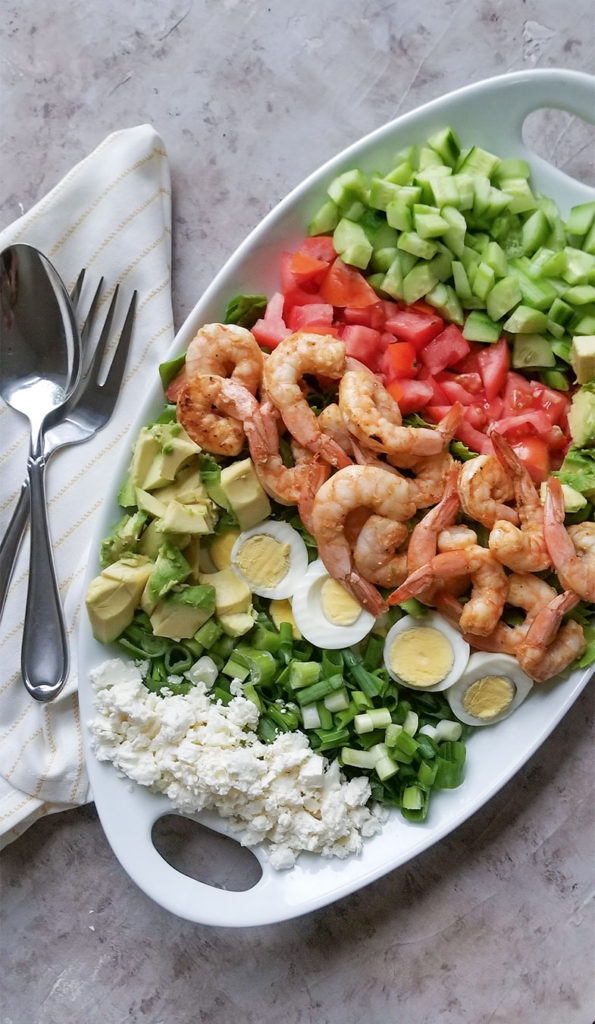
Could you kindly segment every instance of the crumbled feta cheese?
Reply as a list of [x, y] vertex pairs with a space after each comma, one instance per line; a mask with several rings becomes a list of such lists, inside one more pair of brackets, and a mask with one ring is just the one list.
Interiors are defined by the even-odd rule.
[[386, 812], [366, 806], [371, 793], [367, 777], [344, 780], [337, 761], [330, 763], [310, 749], [306, 735], [297, 731], [280, 734], [272, 744], [261, 743], [256, 734], [259, 710], [243, 696], [239, 686], [228, 706], [210, 701], [204, 681], [198, 680], [188, 694], [159, 696], [145, 688], [139, 668], [120, 659], [111, 659], [92, 672], [96, 714], [90, 725], [92, 744], [99, 761], [111, 761], [119, 772], [140, 784], [166, 794], [181, 811], [193, 814], [209, 807], [228, 820], [243, 845], [267, 842], [272, 866], [279, 869], [291, 868], [301, 850], [343, 858], [361, 850], [362, 838], [380, 832]]

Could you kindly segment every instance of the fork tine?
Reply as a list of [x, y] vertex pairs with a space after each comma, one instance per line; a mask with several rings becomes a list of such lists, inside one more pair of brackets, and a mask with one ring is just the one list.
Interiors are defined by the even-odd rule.
[[81, 340], [84, 346], [87, 343], [95, 317], [98, 302], [104, 279], [105, 278], [101, 277], [97, 286], [89, 307], [86, 317], [81, 328]]
[[[99, 337], [84, 373], [84, 379], [92, 378], [96, 381], [107, 344], [109, 340], [112, 321], [114, 316], [119, 288], [117, 284]], [[99, 291], [98, 287], [90, 307], [93, 308], [94, 304], [98, 298]], [[90, 317], [86, 318], [89, 323]], [[102, 277], [99, 288], [103, 279]]]
[[80, 298], [82, 287], [86, 272], [84, 267], [80, 272], [78, 276], [77, 280], [70, 294], [71, 305], [76, 306]]
[[123, 377], [126, 362], [132, 336], [137, 296], [136, 289], [133, 293], [111, 365], [105, 380], [102, 390], [106, 395], [115, 399], [120, 388]]

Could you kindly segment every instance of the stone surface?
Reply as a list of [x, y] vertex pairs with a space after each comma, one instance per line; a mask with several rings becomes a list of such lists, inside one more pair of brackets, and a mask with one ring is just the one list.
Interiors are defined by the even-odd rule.
[[[399, 1019], [409, 1024], [511, 1024], [588, 1024], [594, 1017], [593, 924], [592, 698], [586, 691], [550, 738], [509, 784], [457, 832], [405, 866], [329, 908], [284, 924], [250, 930], [206, 928], [176, 919], [149, 901], [125, 875], [112, 854], [91, 806], [40, 821], [1, 854], [1, 1024], [195, 1024], [277, 1024], [378, 1024]], [[1, 78], [0, 227], [31, 205], [111, 130], [150, 120], [161, 133], [169, 153], [174, 191], [174, 301], [177, 326], [241, 239], [283, 195], [334, 153], [395, 116], [463, 84], [515, 69], [557, 66], [593, 71], [595, 21], [592, 2], [427, 0], [419, 4], [306, 0], [297, 7], [286, 0], [182, 0], [175, 2], [60, 0], [57, 4], [0, 2], [0, 72]], [[574, 175], [595, 184], [593, 132], [566, 114], [532, 117], [528, 132], [535, 149]]]

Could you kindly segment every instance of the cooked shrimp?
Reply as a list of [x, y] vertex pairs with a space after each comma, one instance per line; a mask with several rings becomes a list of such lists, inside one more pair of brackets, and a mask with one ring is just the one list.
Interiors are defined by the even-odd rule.
[[343, 342], [329, 336], [299, 332], [283, 339], [265, 362], [263, 378], [267, 395], [280, 412], [286, 427], [300, 445], [320, 455], [332, 465], [339, 467], [349, 466], [351, 461], [339, 444], [321, 430], [316, 416], [304, 397], [301, 385], [304, 375], [308, 374], [335, 379], [341, 378], [345, 364], [345, 346]]
[[389, 604], [399, 603], [413, 596], [417, 596], [442, 585], [454, 576], [468, 576], [471, 582], [471, 594], [461, 613], [460, 627], [464, 633], [487, 635], [493, 631], [501, 617], [507, 595], [507, 582], [504, 570], [489, 550], [478, 545], [472, 545], [460, 549], [439, 553], [413, 573], [388, 599]]
[[349, 425], [349, 429], [361, 443], [374, 452], [394, 454], [401, 453], [412, 456], [434, 455], [443, 449], [443, 439], [434, 429], [403, 426], [398, 405], [375, 376], [369, 372], [348, 370], [342, 377], [339, 389], [339, 406]]
[[511, 479], [515, 497], [515, 502], [520, 522], [520, 528], [506, 520], [496, 520], [489, 536], [489, 546], [498, 560], [504, 565], [517, 572], [538, 572], [549, 568], [551, 563], [545, 543], [543, 528], [543, 508], [537, 491], [528, 471], [506, 440], [495, 431], [490, 435], [498, 460]]
[[170, 383], [166, 392], [169, 401], [177, 401], [177, 397], [188, 380], [195, 374], [216, 374], [225, 378], [230, 377], [248, 389], [252, 394], [256, 394], [261, 383], [264, 360], [263, 353], [251, 332], [239, 326], [215, 323], [205, 325], [199, 329], [187, 348], [185, 363], [182, 369]]
[[318, 416], [318, 424], [323, 433], [327, 435], [337, 442], [347, 455], [353, 455], [352, 448], [353, 439], [338, 404], [332, 402], [322, 410]]
[[440, 532], [454, 523], [460, 507], [457, 486], [459, 470], [455, 465], [451, 470], [446, 482], [443, 495], [439, 503], [429, 510], [414, 528], [411, 534], [408, 547], [408, 569], [409, 575], [428, 562], [437, 553], [437, 539]]
[[463, 509], [471, 518], [491, 529], [496, 521], [503, 519], [518, 525], [519, 519], [516, 511], [504, 503], [515, 498], [511, 479], [495, 455], [480, 455], [463, 463], [459, 481], [459, 495]]
[[560, 481], [552, 476], [547, 483], [546, 497], [544, 511], [544, 536], [548, 552], [561, 584], [566, 590], [574, 590], [582, 599], [592, 603], [595, 602], [595, 522], [586, 522], [572, 526], [567, 530], [564, 525], [565, 512], [563, 492]]
[[517, 649], [516, 656], [523, 670], [537, 682], [541, 682], [551, 678], [566, 669], [576, 658], [581, 656], [586, 648], [586, 642], [583, 630], [578, 622], [569, 620], [561, 626], [563, 616], [575, 606], [581, 598], [574, 591], [568, 590], [553, 598], [550, 602], [541, 608]]
[[469, 527], [464, 524], [456, 524], [447, 527], [438, 533], [436, 546], [438, 552], [444, 552], [454, 550], [460, 550], [470, 546], [477, 545], [478, 541], [477, 533]]
[[259, 404], [253, 395], [242, 385], [231, 379], [212, 374], [194, 375], [186, 382], [177, 399], [177, 418], [192, 439], [209, 453], [231, 456], [240, 454], [247, 436], [249, 440], [252, 457], [260, 461], [268, 456], [269, 435], [261, 416]]
[[334, 474], [316, 493], [312, 514], [313, 532], [318, 544], [320, 556], [330, 574], [339, 581], [374, 615], [379, 615], [385, 608], [385, 603], [377, 589], [358, 572], [354, 564], [351, 548], [345, 533], [346, 526], [352, 514], [361, 509], [367, 509], [371, 512], [399, 523], [406, 522], [414, 513], [415, 507], [410, 495], [407, 481], [375, 467], [361, 466], [349, 466]]
[[368, 581], [382, 587], [395, 587], [404, 581], [407, 575], [407, 552], [397, 552], [397, 548], [407, 539], [408, 529], [405, 523], [390, 520], [383, 516], [371, 514], [359, 532], [353, 551], [353, 558], [356, 570]]
[[310, 532], [312, 528], [311, 514], [315, 495], [320, 486], [327, 480], [330, 474], [330, 467], [317, 456], [293, 442], [291, 448], [294, 463], [291, 467], [285, 465], [279, 451], [279, 437], [275, 426], [274, 433], [268, 443], [269, 450], [264, 461], [254, 463], [255, 471], [264, 490], [275, 500], [281, 504], [290, 506], [296, 505], [303, 523]]

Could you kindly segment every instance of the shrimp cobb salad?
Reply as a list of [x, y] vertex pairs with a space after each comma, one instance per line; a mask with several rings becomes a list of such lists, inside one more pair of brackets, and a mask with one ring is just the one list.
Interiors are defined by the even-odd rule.
[[[118, 493], [123, 515], [100, 547], [100, 570], [85, 599], [94, 636], [131, 657], [152, 703], [148, 726], [129, 738], [130, 706], [105, 703], [106, 679], [97, 684], [104, 710], [91, 728], [97, 750], [111, 728], [107, 754], [121, 771], [176, 798], [176, 790], [154, 769], [145, 776], [129, 769], [138, 748], [159, 757], [158, 703], [190, 701], [198, 689], [220, 713], [250, 703], [239, 745], [263, 751], [298, 733], [318, 765], [294, 805], [320, 822], [326, 813], [307, 787], [324, 788], [326, 771], [345, 788], [359, 780], [358, 808], [396, 807], [407, 821], [424, 822], [433, 792], [463, 783], [467, 738], [475, 727], [497, 727], [540, 685], [595, 662], [595, 628], [590, 624], [595, 594], [595, 200], [562, 212], [533, 188], [528, 163], [463, 144], [448, 127], [395, 156], [394, 165], [370, 176], [355, 168], [335, 177], [302, 242], [281, 255], [277, 293], [234, 297], [219, 323], [203, 324], [182, 355], [160, 367], [165, 408], [135, 439], [129, 471]], [[194, 808], [185, 788], [184, 809], [215, 808], [237, 823], [241, 778], [223, 788], [219, 779]], [[307, 828], [293, 847], [325, 853], [354, 852], [357, 844], [315, 842]], [[381, 813], [355, 825], [364, 836], [380, 825]], [[181, 732], [178, 762], [188, 767], [188, 737]], [[247, 843], [268, 837], [262, 827], [249, 829]]]

